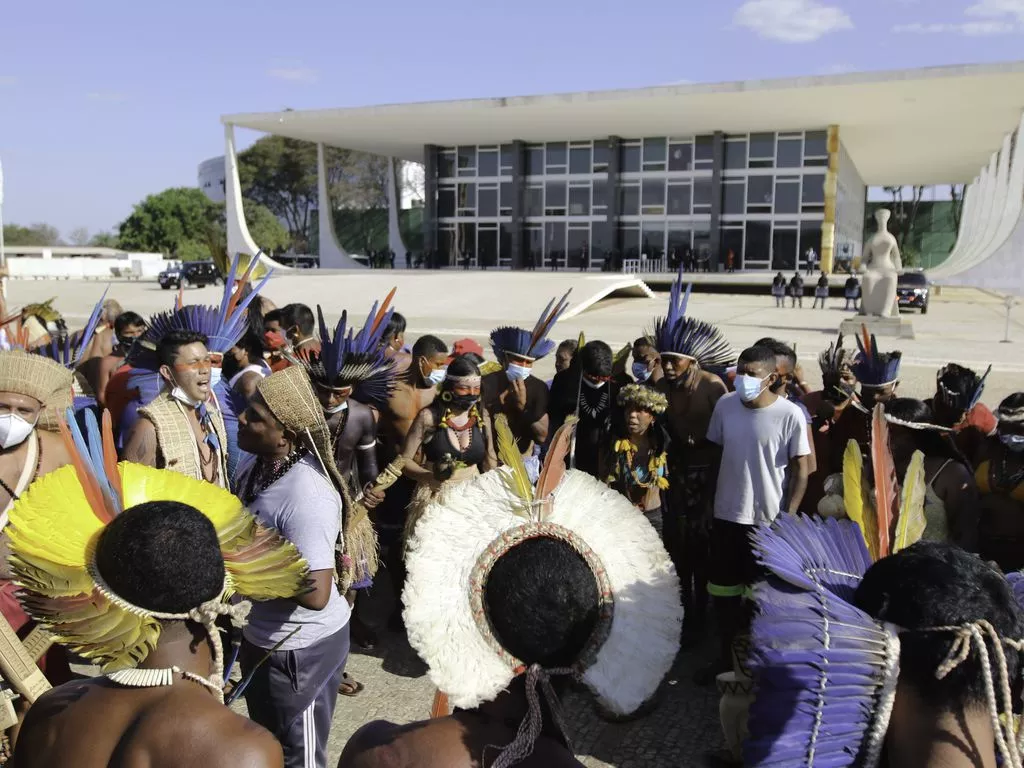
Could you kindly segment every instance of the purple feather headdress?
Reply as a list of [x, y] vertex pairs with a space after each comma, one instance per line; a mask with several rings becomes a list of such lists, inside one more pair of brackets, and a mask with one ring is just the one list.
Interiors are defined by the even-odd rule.
[[655, 347], [660, 354], [684, 356], [694, 360], [705, 370], [727, 367], [735, 361], [735, 354], [717, 326], [685, 315], [693, 284], [688, 284], [683, 292], [683, 273], [681, 268], [670, 290], [668, 313], [655, 321], [653, 337]]
[[56, 338], [52, 339], [50, 344], [38, 347], [34, 351], [55, 361], [69, 369], [75, 368], [81, 360], [83, 354], [94, 336], [102, 313], [104, 301], [109, 290], [109, 286], [96, 304], [76, 345], [72, 346], [71, 335], [66, 335], [63, 340]]
[[547, 338], [547, 335], [568, 307], [568, 299], [571, 289], [559, 300], [552, 299], [540, 316], [532, 331], [512, 326], [499, 327], [490, 334], [491, 347], [499, 363], [504, 362], [507, 354], [510, 354], [532, 360], [539, 360], [551, 353], [555, 347], [555, 342]]
[[385, 356], [381, 340], [395, 311], [389, 306], [394, 290], [382, 304], [375, 302], [362, 329], [347, 328], [347, 311], [343, 313], [332, 335], [326, 323], [321, 307], [317, 306], [321, 347], [319, 351], [300, 350], [296, 354], [296, 362], [304, 366], [315, 383], [331, 388], [353, 387], [352, 397], [360, 403], [375, 405], [386, 403], [391, 394], [397, 373], [394, 360]]
[[900, 351], [885, 353], [879, 352], [875, 335], [863, 330], [864, 340], [860, 335], [856, 336], [859, 352], [859, 356], [853, 367], [853, 371], [857, 379], [861, 384], [877, 387], [892, 383], [898, 380], [902, 355]]
[[900, 643], [894, 627], [878, 621], [853, 605], [853, 592], [872, 563], [858, 525], [852, 522], [781, 514], [773, 525], [759, 528], [753, 535], [755, 552], [769, 576], [754, 589], [758, 612], [753, 621], [751, 667], [755, 682], [755, 700], [750, 709], [748, 741], [744, 744], [744, 766], [876, 766], [888, 725], [899, 672]]

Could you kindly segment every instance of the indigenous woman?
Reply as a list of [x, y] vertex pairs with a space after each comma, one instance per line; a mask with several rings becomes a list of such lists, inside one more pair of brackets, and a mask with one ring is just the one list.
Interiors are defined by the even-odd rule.
[[617, 399], [622, 412], [623, 429], [613, 440], [611, 455], [606, 460], [606, 482], [628, 499], [644, 514], [658, 532], [662, 533], [662, 507], [661, 492], [669, 487], [667, 472], [668, 435], [654, 420], [667, 409], [667, 400], [664, 395], [642, 385], [632, 384], [621, 389]]
[[407, 535], [411, 533], [424, 507], [442, 488], [463, 482], [476, 475], [496, 467], [497, 463], [488, 412], [480, 406], [481, 377], [478, 366], [463, 355], [454, 359], [448, 367], [438, 398], [419, 413], [406, 440], [402, 455], [405, 459], [404, 474], [417, 483], [406, 528]]
[[994, 561], [1006, 572], [1024, 567], [1024, 393], [1015, 393], [1004, 400], [995, 412], [998, 422], [996, 437], [987, 439], [975, 472], [975, 477], [980, 494], [979, 552], [984, 559]]

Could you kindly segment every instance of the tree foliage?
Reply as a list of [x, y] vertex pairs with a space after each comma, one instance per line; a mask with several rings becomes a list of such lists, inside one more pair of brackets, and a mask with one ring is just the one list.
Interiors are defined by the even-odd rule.
[[105, 232], [101, 231], [94, 234], [89, 241], [89, 245], [97, 247], [119, 248], [120, 244], [118, 234], [111, 232]]
[[14, 224], [6, 224], [3, 228], [5, 245], [20, 246], [55, 246], [62, 245], [59, 232], [56, 228], [45, 223], [35, 223], [27, 227]]
[[88, 244], [90, 240], [88, 229], [85, 227], [77, 227], [70, 232], [68, 239], [72, 246], [84, 246]]
[[924, 193], [925, 187], [920, 185], [907, 188], [910, 192], [909, 199], [905, 198], [905, 188], [888, 186], [883, 188], [892, 198], [892, 218], [890, 224], [890, 229], [896, 238], [898, 246], [902, 251], [910, 239], [914, 230]]

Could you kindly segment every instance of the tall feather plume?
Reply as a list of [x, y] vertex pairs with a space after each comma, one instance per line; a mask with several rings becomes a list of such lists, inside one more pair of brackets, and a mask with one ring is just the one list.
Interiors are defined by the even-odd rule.
[[850, 439], [845, 449], [843, 461], [843, 494], [844, 508], [847, 516], [851, 521], [855, 522], [860, 530], [873, 559], [877, 559], [877, 537], [874, 533], [876, 526], [872, 524], [869, 530], [866, 526], [866, 522], [872, 522], [870, 507], [865, 515], [865, 491], [863, 471], [863, 461], [858, 442]]
[[898, 521], [900, 496], [895, 464], [889, 444], [889, 434], [882, 404], [877, 404], [872, 414], [871, 447], [874, 484], [875, 508], [878, 524], [877, 536], [879, 558], [885, 557], [892, 553], [891, 540], [893, 525]]
[[984, 391], [985, 383], [992, 369], [992, 364], [990, 364], [978, 382], [970, 398], [967, 410], [969, 411], [972, 408], [979, 402]]
[[68, 368], [75, 368], [80, 361], [87, 347], [93, 338], [103, 310], [103, 303], [109, 290], [109, 285], [93, 308], [93, 309], [74, 350], [71, 347], [71, 335], [66, 335], [62, 338], [52, 338], [49, 344], [45, 344], [35, 349], [34, 351], [59, 363]]
[[545, 500], [555, 491], [564, 476], [566, 469], [566, 460], [571, 446], [573, 432], [576, 426], [576, 417], [569, 417], [556, 432], [551, 441], [542, 467], [539, 476], [535, 495], [538, 500]]
[[115, 484], [108, 475], [110, 459], [114, 461], [113, 474], [117, 476], [116, 457], [105, 456], [106, 447], [114, 445], [109, 418], [104, 418], [104, 432], [102, 436], [92, 410], [82, 411], [89, 439], [81, 432], [73, 410], [69, 408], [58, 427], [84, 493], [92, 511], [101, 522], [108, 523], [123, 510], [123, 500], [120, 479]]
[[570, 288], [558, 302], [553, 311], [551, 307], [554, 300], [550, 302], [538, 321], [531, 336], [529, 347], [527, 354], [534, 352], [537, 347], [545, 340], [548, 333], [569, 306], [568, 298], [571, 292]]
[[523, 502], [523, 508], [517, 511], [529, 516], [534, 497], [532, 484], [530, 480], [520, 451], [505, 414], [500, 414], [495, 421], [495, 427], [498, 457], [510, 470], [502, 473], [502, 478], [509, 492]]
[[899, 515], [895, 529], [892, 550], [895, 554], [919, 541], [925, 532], [926, 522], [924, 511], [926, 484], [924, 462], [924, 453], [915, 450], [904, 478]]

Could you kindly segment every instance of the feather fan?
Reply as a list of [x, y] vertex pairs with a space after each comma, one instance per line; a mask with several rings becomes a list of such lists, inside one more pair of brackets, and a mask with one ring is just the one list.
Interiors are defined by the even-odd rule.
[[[863, 472], [863, 460], [858, 443], [852, 439], [847, 442], [843, 460], [843, 499], [846, 516], [858, 526], [873, 559], [877, 559], [877, 538], [874, 533], [876, 527], [871, 517], [871, 505], [865, 511], [865, 488]], [[871, 527], [866, 526], [870, 521]]]
[[915, 450], [903, 480], [901, 504], [893, 538], [892, 551], [895, 554], [919, 541], [925, 532], [926, 524], [924, 509], [926, 486], [924, 462], [924, 453]]
[[892, 529], [899, 516], [900, 494], [895, 464], [889, 444], [889, 434], [882, 404], [877, 404], [872, 414], [871, 447], [874, 486], [875, 508], [877, 522], [878, 558], [885, 557], [892, 553], [891, 544]]
[[538, 500], [545, 500], [556, 490], [565, 474], [566, 468], [566, 459], [571, 447], [577, 419], [571, 415], [556, 432], [550, 442], [538, 480], [535, 495]]
[[523, 460], [505, 414], [500, 414], [495, 421], [495, 427], [498, 457], [509, 470], [502, 473], [502, 478], [510, 493], [522, 501], [528, 517], [534, 498], [533, 487]]

